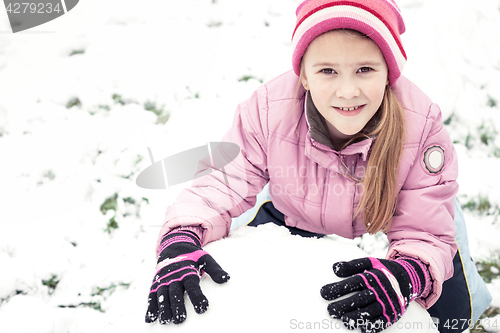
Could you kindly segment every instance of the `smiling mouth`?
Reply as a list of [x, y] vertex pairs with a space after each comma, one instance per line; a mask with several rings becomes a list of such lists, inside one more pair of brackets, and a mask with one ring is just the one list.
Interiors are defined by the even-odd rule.
[[352, 111], [357, 109], [361, 107], [362, 105], [358, 106], [352, 107], [347, 108], [345, 107], [334, 107], [334, 108], [344, 111]]

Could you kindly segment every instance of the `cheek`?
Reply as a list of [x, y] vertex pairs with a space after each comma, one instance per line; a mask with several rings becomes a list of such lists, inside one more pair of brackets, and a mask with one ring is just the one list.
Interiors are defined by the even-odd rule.
[[315, 90], [315, 94], [317, 98], [317, 99], [321, 101], [321, 103], [329, 103], [329, 100], [331, 96], [332, 90], [327, 84], [323, 84], [321, 85], [317, 85]]
[[315, 85], [310, 88], [310, 91], [313, 101], [317, 107], [323, 107], [327, 100], [327, 90], [323, 87], [319, 85]]
[[378, 87], [374, 87], [374, 88], [370, 90], [370, 98], [376, 105], [378, 110], [383, 100], [385, 92], [385, 86], [383, 86], [383, 88]]

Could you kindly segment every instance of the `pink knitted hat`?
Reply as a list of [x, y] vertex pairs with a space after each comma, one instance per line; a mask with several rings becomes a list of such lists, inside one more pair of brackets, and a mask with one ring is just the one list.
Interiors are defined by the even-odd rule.
[[407, 59], [400, 37], [405, 31], [405, 26], [399, 9], [394, 0], [352, 0], [346, 1], [336, 0], [305, 0], [298, 7], [296, 12], [297, 22], [292, 38], [293, 55], [292, 60], [294, 72], [300, 76], [300, 65], [302, 57], [311, 41], [321, 34], [330, 30], [344, 28], [358, 31], [368, 36], [378, 45], [384, 56], [389, 70], [389, 80], [392, 87], [400, 76]]

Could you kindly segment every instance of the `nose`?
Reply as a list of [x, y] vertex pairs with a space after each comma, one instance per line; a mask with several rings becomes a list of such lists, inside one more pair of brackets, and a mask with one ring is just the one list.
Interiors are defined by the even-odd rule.
[[344, 99], [349, 100], [353, 98], [359, 97], [361, 93], [361, 91], [355, 79], [349, 77], [345, 77], [337, 81], [336, 93], [336, 97]]

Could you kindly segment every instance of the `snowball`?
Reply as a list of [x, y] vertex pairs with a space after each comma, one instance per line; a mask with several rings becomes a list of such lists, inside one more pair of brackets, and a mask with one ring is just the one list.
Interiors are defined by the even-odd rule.
[[[199, 315], [195, 313], [188, 297], [185, 298], [187, 313], [186, 321], [181, 325], [168, 324], [168, 331], [184, 332], [215, 328], [220, 332], [249, 331], [261, 330], [281, 332], [305, 328], [327, 329], [342, 332], [352, 332], [345, 328], [341, 322], [330, 318], [327, 311], [328, 302], [320, 296], [320, 289], [323, 285], [341, 280], [333, 274], [332, 264], [337, 261], [364, 257], [368, 255], [350, 242], [327, 237], [320, 239], [311, 239], [291, 235], [288, 230], [270, 223], [257, 227], [243, 227], [233, 230], [228, 238], [208, 244], [205, 248], [231, 277], [228, 283], [219, 285], [213, 282], [207, 274], [202, 275], [201, 287], [210, 304], [206, 313]], [[144, 286], [149, 279], [145, 277], [136, 280], [120, 304], [113, 309], [115, 315], [103, 332], [121, 332], [125, 329], [136, 332], [164, 332], [166, 328], [158, 324], [145, 324], [146, 304], [147, 292]], [[437, 332], [428, 313], [417, 302], [412, 302], [406, 313], [396, 324], [389, 328], [386, 332], [405, 330], [405, 332]]]

